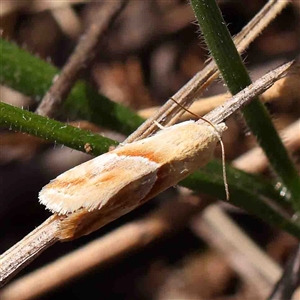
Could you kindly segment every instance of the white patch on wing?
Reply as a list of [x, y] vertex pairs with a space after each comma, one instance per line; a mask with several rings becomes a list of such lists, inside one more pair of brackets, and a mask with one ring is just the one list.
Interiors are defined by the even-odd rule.
[[51, 211], [60, 214], [66, 214], [74, 212], [81, 208], [85, 208], [91, 211], [96, 209], [100, 209], [103, 205], [107, 204], [110, 199], [116, 195], [123, 189], [134, 190], [137, 184], [139, 185], [138, 190], [134, 196], [141, 200], [146, 196], [152, 187], [156, 179], [156, 174], [160, 164], [153, 162], [146, 158], [137, 156], [127, 156], [123, 155], [119, 156], [113, 153], [106, 153], [71, 169], [60, 175], [43, 188], [39, 194], [39, 202], [43, 204]]

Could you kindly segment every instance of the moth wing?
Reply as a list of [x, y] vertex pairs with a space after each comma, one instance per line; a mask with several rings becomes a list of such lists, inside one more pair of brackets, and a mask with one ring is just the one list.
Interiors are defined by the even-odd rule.
[[90, 211], [99, 209], [122, 190], [124, 195], [124, 190], [128, 189], [128, 191], [134, 190], [136, 194], [135, 197], [142, 199], [147, 195], [156, 180], [156, 175], [159, 165], [143, 157], [119, 155], [112, 153], [107, 153], [73, 168], [60, 175], [43, 188], [39, 194], [39, 201], [48, 209], [54, 213], [62, 214], [66, 214], [74, 212], [81, 208], [85, 208]]

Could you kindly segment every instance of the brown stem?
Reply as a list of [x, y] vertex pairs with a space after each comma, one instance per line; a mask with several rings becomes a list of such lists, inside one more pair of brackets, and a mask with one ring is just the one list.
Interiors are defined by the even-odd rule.
[[102, 42], [111, 26], [125, 6], [127, 2], [126, 0], [119, 0], [117, 1], [104, 1], [100, 7], [99, 12], [97, 15], [97, 20], [91, 23], [84, 34], [81, 36], [78, 44], [57, 78], [54, 78], [52, 85], [42, 100], [36, 111], [36, 113], [43, 116], [54, 117], [62, 103], [69, 93], [78, 77], [81, 70], [90, 64], [94, 55], [94, 52], [97, 45]]
[[[262, 31], [283, 9], [290, 1], [274, 0], [270, 0], [263, 8], [243, 29], [234, 39], [235, 44], [239, 52], [242, 53], [249, 45]], [[171, 97], [187, 108], [194, 102], [196, 98], [202, 91], [206, 89], [213, 80], [218, 77], [219, 72], [215, 63], [212, 61], [207, 64], [205, 68], [199, 72], [176, 93]], [[159, 123], [164, 126], [170, 126], [176, 122], [184, 112], [174, 101], [168, 100], [153, 116], [146, 121], [133, 133], [124, 141], [127, 143], [144, 138], [156, 132], [158, 129], [154, 121]]]
[[[45, 243], [40, 245], [41, 251], [53, 244], [56, 240], [57, 225], [59, 221], [51, 217], [33, 232], [23, 239], [17, 245], [6, 252], [0, 258], [1, 266], [10, 265], [1, 271], [1, 277], [2, 282], [7, 281], [7, 277], [11, 277], [18, 272], [18, 269], [22, 268], [23, 265], [19, 257], [15, 264], [13, 261], [14, 257], [18, 257], [18, 249], [24, 249], [22, 257], [24, 263], [28, 263], [29, 259], [26, 258], [27, 240], [34, 234], [42, 239], [48, 236], [49, 240], [45, 239]], [[274, 18], [279, 11], [286, 5], [285, 1], [273, 0], [268, 3], [264, 8], [243, 30], [235, 39], [238, 47], [239, 51], [243, 51], [250, 42], [254, 39], [253, 32], [253, 27], [258, 26], [260, 31], [255, 31], [257, 35], [262, 30], [261, 26], [266, 26], [269, 21]], [[157, 125], [153, 121], [155, 120], [163, 124], [168, 125], [172, 124], [175, 120], [179, 118], [182, 113], [182, 109], [170, 99], [162, 108], [159, 113], [147, 121], [132, 135], [125, 142], [131, 142], [148, 136], [157, 130]], [[206, 69], [199, 73], [173, 97], [177, 100], [180, 96], [180, 103], [186, 106], [191, 104], [195, 95], [202, 89], [208, 85], [211, 80], [217, 76], [216, 70], [216, 66], [211, 62]], [[216, 111], [211, 117], [211, 121], [217, 123], [214, 118], [224, 120], [224, 115], [229, 116], [223, 108], [223, 114], [219, 117]], [[239, 109], [239, 105], [243, 105], [243, 100], [240, 98], [235, 98], [234, 104], [238, 103], [235, 108], [230, 110], [230, 114]], [[27, 252], [31, 260], [40, 253], [39, 249], [32, 247], [36, 250]], [[245, 101], [249, 101], [249, 97], [247, 98], [247, 93], [252, 93], [252, 89], [256, 89], [255, 82], [243, 95]], [[262, 93], [264, 89], [261, 85], [259, 90], [257, 88], [255, 93]], [[271, 82], [277, 81], [274, 78], [282, 73], [274, 71], [277, 75], [273, 77]], [[269, 16], [262, 20], [266, 13]], [[279, 69], [284, 72], [283, 66]], [[288, 63], [284, 66], [288, 69]], [[34, 247], [34, 241], [30, 242]], [[233, 105], [232, 101], [227, 101]], [[47, 232], [49, 229], [49, 235]]]
[[59, 219], [55, 216], [52, 216], [49, 218], [38, 227], [2, 255], [0, 257], [0, 287], [4, 285], [8, 280], [14, 276], [40, 254], [45, 250], [55, 243], [58, 239], [56, 237], [58, 230]]

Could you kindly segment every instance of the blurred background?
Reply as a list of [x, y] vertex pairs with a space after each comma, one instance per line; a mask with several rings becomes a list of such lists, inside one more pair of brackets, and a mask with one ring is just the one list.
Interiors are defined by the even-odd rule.
[[[162, 104], [179, 89], [197, 72], [202, 69], [209, 54], [196, 24], [192, 9], [186, 0], [132, 0], [120, 15], [110, 31], [105, 41], [96, 51], [96, 56], [91, 66], [83, 72], [82, 77], [109, 98], [142, 113], [143, 109]], [[130, 253], [124, 257], [99, 268], [39, 298], [44, 299], [58, 299], [69, 296], [76, 299], [245, 299], [255, 295], [255, 291], [246, 290], [241, 279], [224, 256], [191, 228], [189, 223], [179, 229], [141, 250]], [[68, 169], [90, 158], [90, 156], [59, 145], [55, 145], [2, 129], [0, 133], [0, 253], [5, 251], [43, 221], [50, 215], [38, 202], [37, 196], [40, 189], [53, 178]], [[87, 26], [96, 18], [103, 1], [28, 1], [16, 1], [2, 0], [0, 10], [2, 37], [19, 45], [31, 53], [62, 68]], [[251, 45], [243, 57], [253, 79], [257, 79], [268, 71], [298, 54], [300, 49], [300, 1], [294, 0], [263, 32]], [[238, 209], [223, 205], [232, 218], [276, 261], [283, 266], [290, 251], [297, 243], [295, 238], [270, 226]], [[167, 199], [177, 198], [178, 191], [171, 189], [145, 205], [88, 236], [68, 243], [57, 244], [46, 251], [17, 276], [21, 276], [95, 239], [132, 220], [145, 216]], [[219, 4], [231, 34], [235, 36], [267, 2], [262, 0], [249, 1], [243, 0], [232, 1], [220, 0]], [[232, 160], [254, 146], [255, 141], [239, 118], [231, 118], [228, 122], [229, 129], [224, 137], [227, 159]], [[275, 101], [267, 105], [278, 129], [284, 128], [300, 117], [299, 98], [300, 88], [299, 94], [284, 101]], [[1, 101], [17, 106], [34, 110], [37, 106], [35, 99], [28, 98], [5, 86], [0, 86]], [[204, 97], [215, 95], [226, 91], [221, 80], [217, 80], [204, 93]], [[89, 123], [88, 128], [121, 141], [126, 137], [103, 128], [91, 128]], [[299, 149], [292, 154], [295, 161], [299, 166]], [[274, 176], [269, 169], [262, 173], [269, 177]], [[216, 157], [221, 152], [217, 148]]]

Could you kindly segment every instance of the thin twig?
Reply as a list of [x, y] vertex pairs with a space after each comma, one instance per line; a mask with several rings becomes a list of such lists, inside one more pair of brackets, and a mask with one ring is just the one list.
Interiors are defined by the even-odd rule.
[[[196, 114], [200, 116], [202, 116], [218, 106], [222, 104], [227, 100], [230, 99], [231, 95], [230, 93], [222, 93], [224, 94], [220, 94], [213, 96], [202, 98], [200, 96], [200, 99], [197, 97], [194, 103], [190, 106], [189, 110]], [[145, 119], [151, 118], [159, 109], [159, 106], [156, 106], [147, 108], [138, 111], [138, 114]], [[181, 116], [180, 121], [187, 120], [192, 118], [192, 115], [188, 112], [183, 112], [185, 113]]]
[[[292, 73], [287, 77], [283, 78], [275, 83], [272, 87], [262, 94], [260, 98], [262, 102], [267, 103], [279, 100], [282, 102], [288, 101], [295, 98], [300, 99], [299, 91], [300, 71], [300, 67]], [[206, 114], [225, 102], [231, 97], [230, 93], [226, 92], [221, 94], [204, 98], [197, 97], [194, 103], [190, 106], [190, 110], [194, 113], [200, 116]], [[159, 106], [142, 109], [138, 111], [139, 115], [145, 119], [152, 117], [159, 109]], [[181, 121], [188, 120], [192, 118], [191, 114], [185, 111], [180, 120]]]
[[[233, 41], [220, 10], [215, 0], [190, 0], [204, 37], [212, 56], [216, 62], [229, 91], [234, 95], [251, 84], [251, 80]], [[247, 106], [242, 109], [243, 116], [251, 131], [266, 154], [276, 174], [289, 191], [291, 195], [290, 200], [292, 208], [297, 212], [300, 211], [300, 203], [298, 200], [300, 197], [300, 178], [296, 168], [289, 156], [272, 122], [270, 115], [264, 105], [256, 98]]]
[[0, 287], [4, 285], [10, 278], [14, 276], [33, 260], [40, 254], [45, 250], [58, 241], [57, 236], [58, 227], [59, 221], [57, 217], [53, 215], [44, 222], [38, 227], [25, 237], [18, 243], [5, 252], [5, 255], [0, 255]]
[[[235, 44], [239, 52], [242, 53], [249, 45], [262, 31], [283, 9], [290, 1], [283, 0], [270, 0], [263, 8], [243, 29], [234, 39]], [[164, 126], [170, 126], [176, 122], [184, 112], [174, 101], [168, 100], [153, 116], [146, 121], [132, 134], [126, 139], [124, 143], [128, 143], [137, 140], [142, 139], [156, 132], [158, 129], [154, 122], [155, 121]], [[199, 72], [175, 94], [171, 97], [187, 108], [194, 102], [196, 98], [219, 74], [216, 64], [212, 60], [204, 69]]]
[[[252, 90], [255, 90], [256, 95], [264, 91], [265, 90], [262, 84], [262, 82], [269, 87], [271, 82], [275, 82], [275, 78], [279, 79], [283, 72], [286, 72], [287, 68], [292, 64], [288, 63], [269, 73], [262, 78], [266, 78], [269, 80], [259, 80], [251, 85], [251, 87], [244, 90], [239, 93], [231, 99], [235, 99], [235, 101], [230, 100], [228, 101], [229, 105], [226, 109], [232, 108], [234, 109], [230, 109], [231, 114], [237, 110], [246, 102], [250, 101], [249, 94], [253, 97], [254, 95]], [[18, 271], [18, 269], [22, 265], [19, 263], [17, 264], [9, 260], [14, 260], [15, 256], [8, 256], [5, 252], [1, 257], [3, 262], [1, 266], [0, 273], [0, 281], [6, 282], [6, 277], [12, 277], [13, 273]], [[14, 249], [14, 253], [22, 253], [22, 258], [26, 261], [26, 253], [23, 253], [24, 249], [30, 253], [39, 253], [39, 249], [29, 248], [37, 245], [31, 244], [28, 246], [26, 246], [26, 236], [24, 246], [21, 240]], [[223, 108], [220, 110], [216, 109], [217, 113], [213, 113], [206, 116], [206, 118], [215, 122], [215, 119], [218, 119], [218, 115], [218, 111], [221, 111], [221, 118], [218, 120], [223, 121], [224, 115], [229, 116]], [[44, 232], [35, 231], [34, 237], [38, 240], [42, 241], [46, 238]], [[58, 231], [52, 230], [53, 240], [56, 235]], [[51, 221], [50, 223], [46, 220], [43, 224], [46, 225], [47, 223], [50, 227]], [[11, 265], [16, 266], [16, 269], [14, 270], [10, 267]], [[270, 76], [270, 73], [274, 74], [274, 76]], [[211, 119], [209, 119], [209, 115], [212, 115]], [[45, 227], [41, 224], [42, 228]], [[256, 88], [258, 84], [259, 88]]]
[[[167, 201], [153, 213], [141, 220], [133, 221], [94, 241], [79, 249], [74, 251], [14, 282], [0, 292], [0, 299], [18, 300], [35, 298], [69, 281], [90, 271], [94, 268], [122, 258], [129, 252], [137, 251], [147, 246], [152, 242], [169, 234], [176, 232], [185, 225], [191, 216], [204, 210], [204, 209], [211, 201], [202, 201], [196, 206], [185, 201], [175, 201]], [[35, 284], [38, 280], [39, 284]]]
[[[64, 283], [69, 281], [93, 268], [106, 264], [110, 261], [110, 257], [106, 257], [107, 252], [100, 249], [111, 248], [111, 257], [119, 258], [125, 256], [128, 252], [132, 252], [148, 245], [147, 243], [136, 246], [131, 244], [131, 239], [120, 240], [118, 233], [122, 236], [127, 236], [129, 231], [129, 236], [134, 240], [139, 240], [140, 231], [140, 227], [133, 224], [144, 224], [143, 230], [155, 240], [168, 234], [168, 228], [173, 228], [171, 222], [167, 227], [163, 227], [158, 231], [158, 235], [154, 234], [151, 218], [162, 220], [162, 224], [165, 217], [169, 215], [164, 213], [168, 212], [169, 204], [166, 204], [155, 213], [144, 219], [139, 221], [132, 222], [117, 229], [110, 234], [109, 244], [108, 237], [102, 237], [78, 250], [76, 250], [45, 266], [13, 282], [6, 288], [0, 294], [4, 299], [18, 299], [20, 294], [24, 295], [24, 299], [30, 299], [41, 295]], [[185, 220], [189, 220], [192, 215], [189, 209], [190, 205], [176, 202], [172, 200], [174, 212], [181, 212]], [[246, 171], [251, 163], [243, 154], [241, 159], [238, 158], [233, 161], [234, 166]], [[291, 150], [289, 140], [286, 133], [291, 131], [299, 121], [298, 121], [282, 131], [282, 135], [286, 137], [285, 141], [287, 149]], [[265, 286], [271, 286], [264, 281], [260, 284], [255, 278], [251, 272], [251, 283], [261, 290]], [[171, 220], [177, 220], [175, 224], [180, 228], [181, 220], [177, 215]], [[60, 270], [65, 270], [66, 263], [69, 270], [73, 270], [63, 274]], [[201, 207], [194, 210], [198, 213], [204, 208], [201, 201]], [[252, 173], [259, 173], [261, 169], [254, 169]], [[44, 284], [36, 286], [37, 279]], [[76, 265], [80, 261], [80, 270]], [[248, 282], [248, 278], [244, 277], [244, 273], [241, 274]], [[91, 253], [97, 253], [97, 256], [91, 255]], [[86, 258], [93, 257], [91, 261]], [[118, 244], [118, 250], [114, 249]], [[252, 269], [255, 274], [257, 275], [256, 271]], [[175, 227], [172, 231], [176, 231]]]
[[[256, 147], [238, 157], [234, 162], [233, 166], [239, 169], [241, 169], [249, 173], [258, 173], [262, 172], [267, 168], [268, 164], [268, 160], [263, 152], [260, 147]], [[286, 148], [291, 152], [298, 150], [300, 147], [300, 120], [298, 120], [280, 132], [280, 135], [284, 143]]]
[[269, 292], [275, 282], [277, 281], [281, 274], [281, 267], [276, 263], [251, 240], [217, 205], [213, 205], [206, 209], [204, 213], [193, 221], [192, 226], [194, 232], [207, 241], [211, 245], [222, 253], [231, 264], [239, 275], [258, 290], [261, 296], [266, 296]]
[[[136, 135], [131, 135], [125, 142], [130, 142], [141, 138], [146, 137], [156, 130], [156, 126], [153, 121], [157, 118], [158, 123], [163, 118], [170, 123], [174, 122], [180, 116], [182, 112], [181, 108], [172, 101], [169, 101], [160, 112], [158, 115], [146, 122], [145, 126], [138, 129]], [[183, 105], [191, 104], [191, 99], [203, 86], [201, 83], [201, 78], [212, 78], [214, 63], [211, 62], [206, 70], [206, 76], [202, 76], [203, 72], [197, 75], [184, 87], [174, 96], [176, 100], [178, 96], [182, 97], [179, 102]], [[275, 14], [282, 9], [285, 5], [283, 1], [270, 1], [265, 7], [259, 15], [255, 17], [253, 21], [247, 26], [244, 29], [236, 38], [237, 42], [244, 41], [244, 38], [247, 32], [252, 31], [254, 25], [263, 24], [268, 25], [264, 22], [260, 23], [262, 19], [262, 16], [271, 11], [271, 14]], [[21, 264], [17, 265], [10, 261], [8, 260], [14, 258], [14, 255], [7, 257], [5, 252], [1, 257], [5, 268], [1, 266], [1, 280], [5, 282], [7, 276], [11, 277], [18, 272], [18, 268], [21, 267]], [[39, 253], [37, 249], [26, 248], [24, 244], [23, 248], [22, 241], [14, 248], [14, 252], [18, 252], [20, 248], [25, 249], [30, 253], [34, 252]], [[44, 234], [40, 234], [37, 230], [35, 233], [35, 238], [41, 241], [45, 239]], [[18, 267], [14, 270], [6, 266], [15, 265]], [[238, 98], [239, 105], [243, 105], [243, 101]], [[54, 238], [56, 234], [55, 229], [52, 233]], [[224, 120], [224, 113], [220, 119], [220, 120]], [[41, 226], [48, 224], [46, 220]], [[241, 49], [238, 45], [240, 52], [245, 48]], [[148, 130], [150, 127], [154, 131]], [[235, 112], [231, 109], [231, 113]], [[235, 109], [240, 108], [236, 106]], [[218, 118], [215, 114], [214, 117]], [[24, 254], [23, 257], [26, 261]], [[4, 261], [8, 258], [7, 262]], [[247, 43], [250, 43], [249, 39]], [[34, 246], [32, 243], [30, 246]], [[281, 69], [283, 71], [282, 66]], [[212, 121], [216, 123], [218, 122]]]
[[[206, 240], [216, 248], [223, 252], [234, 268], [247, 283], [254, 287], [257, 293], [264, 297], [269, 293], [276, 280], [279, 275], [280, 268], [275, 262], [271, 260], [238, 228], [222, 210], [215, 205], [207, 209], [201, 217], [197, 217], [196, 226], [194, 222], [194, 229]], [[253, 161], [251, 157], [255, 154], [258, 161], [267, 166], [267, 162], [262, 151], [258, 155], [251, 150], [250, 151], [236, 159], [232, 163], [232, 165], [239, 168], [244, 171], [248, 171], [250, 163], [252, 165]], [[297, 121], [282, 131], [281, 135], [284, 137], [285, 145], [289, 150], [298, 149], [300, 145], [296, 142], [298, 147], [295, 147], [294, 143], [289, 142], [289, 137], [294, 137], [295, 135], [299, 138], [299, 132], [300, 121]], [[252, 173], [259, 173], [262, 168], [253, 168]], [[290, 299], [285, 297], [278, 297], [279, 293], [273, 299]], [[294, 283], [296, 282], [294, 277]]]
[[284, 271], [280, 279], [275, 286], [268, 300], [272, 300], [281, 299], [287, 300], [291, 299], [297, 287], [299, 287], [300, 283], [300, 243], [297, 248], [291, 255], [284, 269]]
[[[226, 113], [226, 109], [230, 109], [230, 113], [232, 114], [247, 102], [251, 101], [251, 97], [253, 97], [263, 92], [265, 89], [262, 82], [269, 87], [271, 83], [273, 83], [282, 76], [282, 75], [288, 68], [293, 63], [288, 63], [275, 70], [270, 72], [262, 78], [268, 79], [259, 80], [255, 82], [249, 87], [237, 94], [230, 100], [225, 103], [229, 103], [229, 105], [224, 104], [225, 108], [215, 109], [212, 113], [208, 114], [205, 118], [215, 123], [224, 119], [224, 116], [228, 117], [230, 114]], [[17, 244], [18, 246], [14, 247], [14, 252], [19, 254], [26, 263], [26, 250], [29, 253], [39, 253], [39, 247], [45, 249], [44, 240], [44, 234], [45, 236], [44, 230], [41, 232], [35, 231], [34, 237], [38, 243], [32, 243], [28, 246], [25, 236], [25, 242], [22, 241]], [[3, 262], [0, 269], [0, 282], [5, 282], [7, 277], [12, 277], [15, 272], [16, 274], [21, 266], [21, 262], [17, 264], [10, 260], [14, 260], [15, 256], [4, 253], [0, 258]], [[47, 224], [52, 226], [50, 221], [50, 224], [47, 220], [41, 225], [43, 229]], [[16, 267], [15, 271], [10, 267], [11, 265]], [[52, 232], [54, 238], [57, 231]], [[43, 244], [38, 244], [40, 240]], [[220, 113], [221, 117], [217, 114]], [[252, 93], [254, 89], [255, 93]], [[251, 96], [249, 99], [249, 94]]]
[[225, 120], [235, 112], [245, 106], [249, 101], [255, 97], [255, 95], [259, 95], [265, 91], [273, 85], [276, 81], [285, 76], [286, 76], [289, 69], [296, 62], [292, 61], [287, 63], [268, 73], [250, 85], [227, 101], [222, 105], [219, 106], [213, 110], [209, 113], [205, 115], [205, 119], [206, 119], [213, 123], [217, 124]]
[[97, 21], [92, 22], [80, 39], [74, 51], [63, 68], [61, 72], [55, 80], [37, 108], [36, 113], [43, 116], [54, 117], [59, 107], [66, 98], [78, 77], [79, 74], [82, 69], [87, 67], [92, 60], [96, 46], [104, 40], [108, 31], [118, 16], [125, 6], [127, 2], [126, 0], [120, 0], [116, 1], [105, 1], [100, 7], [99, 12], [97, 15]]

